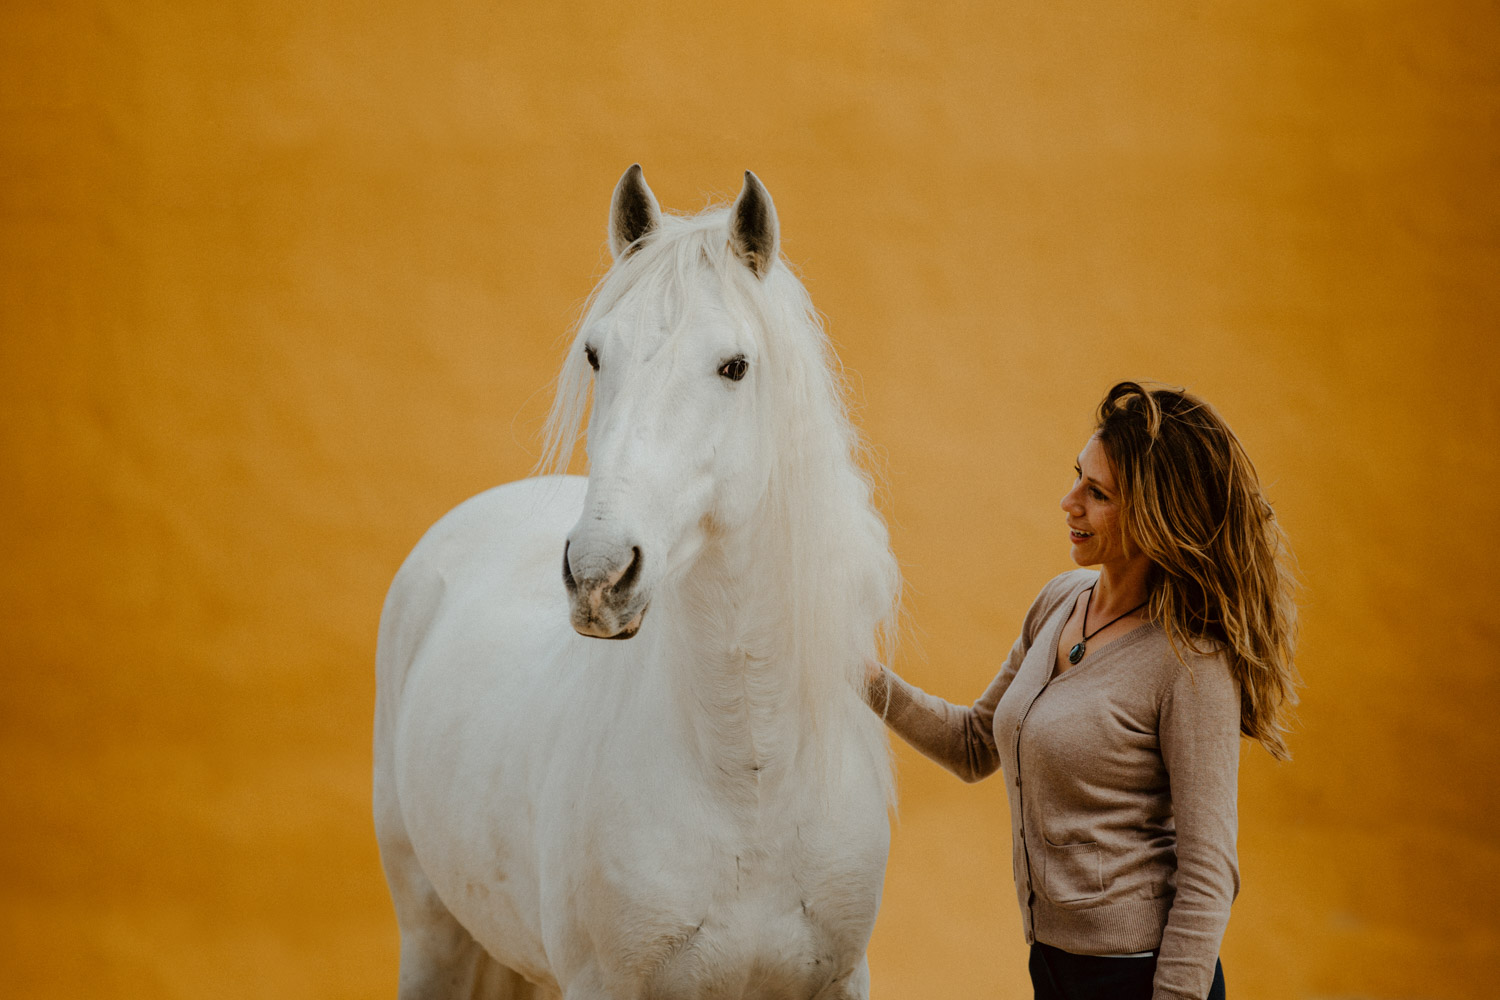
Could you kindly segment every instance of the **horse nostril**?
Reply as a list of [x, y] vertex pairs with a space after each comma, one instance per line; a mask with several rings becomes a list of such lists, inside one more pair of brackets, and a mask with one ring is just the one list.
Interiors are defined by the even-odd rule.
[[570, 541], [565, 540], [565, 544], [562, 565], [562, 575], [566, 590], [570, 596], [575, 595], [577, 590], [577, 584], [571, 572], [569, 561], [569, 551]]
[[628, 592], [633, 586], [639, 575], [643, 560], [641, 551], [638, 546], [632, 546], [633, 557], [631, 562], [626, 568], [614, 586], [615, 591]]

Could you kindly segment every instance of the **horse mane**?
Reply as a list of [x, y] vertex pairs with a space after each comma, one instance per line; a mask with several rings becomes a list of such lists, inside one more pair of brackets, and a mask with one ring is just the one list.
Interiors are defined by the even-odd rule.
[[612, 266], [588, 298], [557, 379], [554, 401], [546, 423], [539, 474], [567, 471], [589, 407], [592, 378], [581, 347], [582, 332], [630, 293], [666, 303], [669, 330], [708, 271], [720, 286], [727, 307], [746, 323], [757, 349], [756, 407], [770, 465], [766, 491], [752, 525], [726, 527], [759, 531], [772, 541], [774, 556], [757, 568], [768, 576], [761, 582], [782, 597], [783, 654], [792, 657], [805, 715], [816, 726], [851, 727], [863, 734], [889, 801], [894, 801], [889, 754], [881, 722], [861, 701], [866, 659], [890, 659], [896, 642], [901, 580], [884, 522], [874, 505], [875, 480], [864, 441], [849, 417], [845, 375], [804, 286], [783, 258], [759, 279], [732, 253], [728, 238], [729, 210], [714, 207], [693, 215], [663, 215], [660, 227]]

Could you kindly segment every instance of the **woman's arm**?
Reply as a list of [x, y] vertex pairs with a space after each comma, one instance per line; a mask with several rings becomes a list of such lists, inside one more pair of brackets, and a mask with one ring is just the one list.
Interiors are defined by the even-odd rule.
[[1159, 726], [1160, 749], [1169, 777], [1177, 841], [1176, 891], [1159, 950], [1152, 1000], [1177, 1000], [1207, 997], [1233, 900], [1239, 887], [1236, 847], [1237, 825], [1237, 779], [1240, 745], [1240, 692], [1222, 658], [1194, 658], [1192, 671], [1180, 669], [1163, 702]]
[[905, 681], [892, 671], [873, 662], [867, 665], [866, 700], [892, 730], [923, 754], [968, 782], [977, 781], [993, 773], [999, 767], [999, 758], [993, 735], [993, 717], [995, 708], [1014, 676], [1026, 652], [1025, 634], [1015, 643], [1003, 667], [978, 700], [968, 707], [962, 707], [930, 694]]
[[1057, 576], [1046, 584], [1028, 609], [1020, 634], [1000, 670], [980, 698], [966, 709], [920, 690], [876, 662], [867, 663], [865, 699], [890, 728], [925, 755], [967, 781], [975, 782], [993, 773], [1000, 764], [993, 734], [993, 718], [996, 707], [1017, 673], [1046, 618], [1091, 575], [1074, 571]]

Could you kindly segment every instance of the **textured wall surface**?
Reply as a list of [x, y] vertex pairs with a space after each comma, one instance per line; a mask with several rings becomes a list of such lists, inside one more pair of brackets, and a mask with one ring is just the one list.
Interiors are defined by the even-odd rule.
[[[1238, 998], [1487, 997], [1500, 968], [1494, 792], [1499, 772], [1495, 527], [1500, 521], [1500, 197], [1500, 17], [1491, 3], [964, 4], [769, 1], [735, 12], [710, 4], [15, 2], [0, 10], [0, 975], [11, 997], [353, 998], [393, 995], [397, 942], [367, 813], [373, 645], [385, 585], [422, 530], [463, 497], [528, 471], [563, 339], [603, 262], [604, 210], [622, 168], [639, 159], [665, 206], [696, 210], [754, 168], [776, 197], [786, 241], [851, 371], [860, 422], [886, 467], [886, 509], [909, 586], [910, 625], [898, 670], [957, 701], [983, 689], [1039, 585], [1069, 563], [1058, 500], [1100, 394], [1121, 376], [1182, 382], [1212, 399], [1245, 439], [1294, 541], [1306, 580], [1303, 721], [1289, 766], [1247, 747], [1240, 795], [1243, 887], [1223, 950]], [[872, 955], [876, 997], [1028, 997], [1001, 788], [964, 785], [901, 749], [902, 810]]]

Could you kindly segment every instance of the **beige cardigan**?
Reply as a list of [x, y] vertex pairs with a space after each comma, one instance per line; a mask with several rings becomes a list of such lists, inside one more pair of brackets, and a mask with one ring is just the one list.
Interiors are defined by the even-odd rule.
[[866, 695], [891, 728], [919, 751], [970, 782], [1003, 768], [1011, 815], [1014, 877], [1026, 939], [1081, 954], [1106, 955], [1158, 950], [1154, 1000], [1206, 997], [1238, 882], [1236, 850], [1240, 693], [1221, 656], [1196, 656], [1186, 651], [1181, 665], [1160, 628], [1147, 624], [1090, 652], [1083, 662], [1054, 677], [1059, 634], [1080, 592], [1098, 578], [1094, 571], [1065, 572], [1047, 584], [1026, 615], [1021, 634], [996, 678], [972, 707], [960, 707], [926, 693], [887, 670]]

